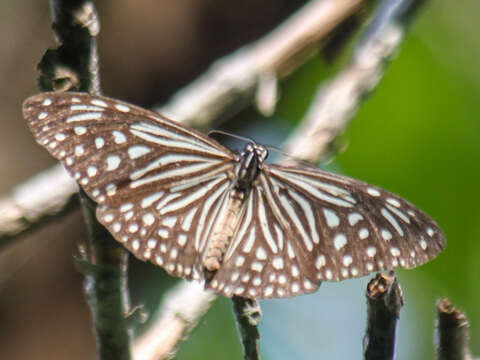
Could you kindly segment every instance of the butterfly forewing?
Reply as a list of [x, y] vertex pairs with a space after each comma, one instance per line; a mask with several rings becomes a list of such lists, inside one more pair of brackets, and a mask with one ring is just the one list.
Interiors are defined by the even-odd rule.
[[234, 157], [231, 151], [193, 129], [188, 129], [155, 113], [111, 99], [94, 97], [87, 94], [77, 93], [51, 94], [45, 93], [29, 98], [24, 105], [24, 115], [37, 141], [64, 164], [71, 175], [94, 200], [100, 203], [121, 205], [125, 202], [162, 189], [168, 189], [187, 181], [229, 171]]
[[363, 276], [369, 272], [400, 267], [409, 268], [423, 264], [437, 255], [445, 247], [445, 240], [439, 227], [422, 212], [406, 201], [384, 190], [350, 178], [311, 168], [289, 167], [271, 165], [264, 168], [272, 186], [271, 192], [277, 197], [290, 228], [296, 231], [299, 244], [298, 251], [303, 252], [302, 256], [308, 263], [305, 270], [308, 275], [318, 280], [341, 280], [347, 278]]
[[[287, 297], [315, 291], [322, 281], [358, 277], [374, 271], [399, 267], [408, 268], [423, 264], [437, 255], [446, 246], [443, 234], [434, 222], [408, 202], [386, 191], [353, 179], [308, 167], [289, 167], [265, 164], [258, 158], [258, 175], [252, 184], [239, 186], [235, 181], [242, 158], [208, 137], [152, 112], [116, 100], [79, 93], [45, 93], [28, 98], [24, 104], [24, 115], [37, 141], [61, 162], [91, 198], [98, 202], [97, 219], [139, 259], [148, 260], [165, 268], [171, 275], [206, 281], [206, 286], [228, 296], [236, 295], [253, 298]], [[234, 227], [233, 235], [223, 255], [220, 268], [207, 276], [203, 262], [211, 244], [212, 234], [225, 232], [219, 226]], [[234, 195], [243, 201], [235, 206], [238, 216], [224, 216], [231, 213], [229, 197]]]

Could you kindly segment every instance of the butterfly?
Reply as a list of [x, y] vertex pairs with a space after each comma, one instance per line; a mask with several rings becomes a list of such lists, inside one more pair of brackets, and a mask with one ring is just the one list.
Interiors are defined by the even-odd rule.
[[363, 276], [371, 272], [390, 269], [416, 267], [435, 257], [445, 246], [445, 237], [434, 221], [410, 203], [387, 191], [351, 178], [304, 165], [292, 166], [265, 163], [268, 153], [266, 148], [252, 141], [247, 144], [241, 153], [233, 152], [208, 136], [155, 113], [118, 100], [81, 93], [42, 93], [27, 99], [23, 105], [23, 113], [36, 140], [64, 165], [68, 172], [97, 204], [96, 216], [115, 238], [139, 259], [161, 266], [171, 275], [205, 282], [205, 287], [229, 297], [233, 295], [256, 299], [283, 298], [316, 291], [322, 281], [335, 281]]

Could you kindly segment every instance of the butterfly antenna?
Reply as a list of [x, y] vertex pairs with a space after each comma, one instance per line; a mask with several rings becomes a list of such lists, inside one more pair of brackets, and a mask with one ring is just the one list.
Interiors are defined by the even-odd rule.
[[220, 130], [212, 130], [208, 132], [208, 136], [210, 136], [214, 134], [218, 134], [226, 136], [233, 138], [235, 138], [239, 140], [251, 143], [255, 143], [255, 141], [247, 137], [245, 137]]
[[267, 150], [276, 152], [280, 154], [286, 158], [294, 162], [294, 163], [301, 164], [312, 168], [313, 164], [298, 157], [296, 157], [284, 151], [278, 147], [271, 145], [264, 145], [264, 146]]

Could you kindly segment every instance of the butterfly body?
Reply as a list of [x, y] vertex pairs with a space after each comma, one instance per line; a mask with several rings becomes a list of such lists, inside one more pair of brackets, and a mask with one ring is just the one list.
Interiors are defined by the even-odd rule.
[[247, 144], [242, 154], [236, 154], [205, 135], [152, 112], [112, 99], [77, 93], [43, 93], [27, 99], [24, 104], [24, 115], [37, 142], [63, 163], [67, 170], [91, 198], [98, 203], [97, 218], [114, 236], [138, 258], [159, 265], [172, 275], [206, 282], [206, 286], [227, 296], [237, 295], [252, 298], [288, 297], [315, 291], [323, 280], [333, 281], [362, 276], [373, 271], [419, 266], [437, 255], [446, 246], [443, 234], [434, 221], [405, 200], [380, 188], [343, 176], [304, 166], [286, 166], [264, 163], [267, 153], [266, 149], [254, 143]]

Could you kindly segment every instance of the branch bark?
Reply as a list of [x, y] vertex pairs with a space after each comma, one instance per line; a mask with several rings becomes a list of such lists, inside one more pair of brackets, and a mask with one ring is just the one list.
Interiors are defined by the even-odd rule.
[[258, 343], [260, 336], [258, 329], [258, 325], [262, 315], [259, 303], [255, 300], [235, 296], [232, 298], [233, 306], [233, 311], [234, 313], [238, 331], [240, 336], [243, 347], [244, 357], [245, 360], [260, 360], [259, 345]]
[[435, 341], [436, 359], [441, 360], [472, 360], [472, 356], [469, 349], [470, 336], [469, 333], [469, 323], [465, 314], [453, 306], [448, 298], [444, 298], [437, 302], [437, 316], [435, 328]]
[[[92, 314], [97, 344], [98, 358], [104, 360], [116, 359], [127, 360], [131, 358], [130, 353], [131, 331], [126, 316], [129, 309], [129, 298], [127, 288], [127, 268], [128, 252], [97, 222], [95, 214], [95, 205], [82, 190], [79, 194], [88, 233], [88, 239], [82, 239], [78, 245], [79, 254], [77, 260], [77, 266], [84, 275], [84, 291]], [[41, 73], [39, 82], [41, 90], [78, 90], [96, 94], [100, 94], [100, 87], [96, 38], [99, 31], [99, 24], [93, 2], [86, 0], [51, 0], [52, 18], [52, 27], [60, 46], [55, 49], [49, 49], [44, 55], [39, 65]], [[46, 184], [50, 189], [52, 184]]]
[[392, 270], [389, 275], [378, 273], [375, 278], [370, 281], [367, 286], [367, 303], [368, 309], [367, 328], [363, 343], [364, 351], [364, 359], [369, 360], [388, 360], [394, 358], [395, 348], [395, 335], [397, 322], [403, 302], [403, 297], [401, 289], [398, 283], [394, 272]]

